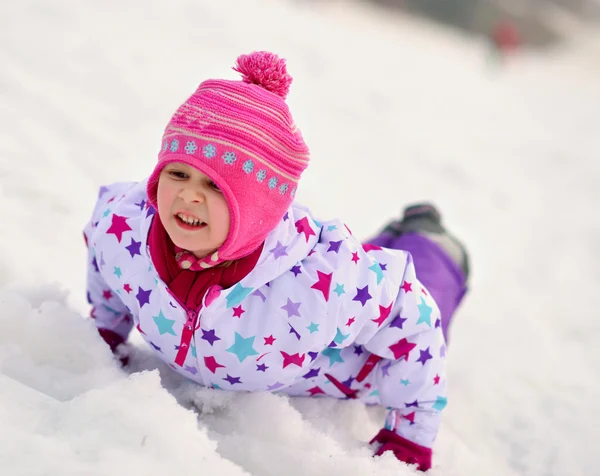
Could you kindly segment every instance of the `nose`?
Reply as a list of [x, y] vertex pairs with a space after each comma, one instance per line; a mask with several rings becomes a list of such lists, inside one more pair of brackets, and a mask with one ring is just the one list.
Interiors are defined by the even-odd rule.
[[193, 202], [201, 203], [205, 203], [205, 196], [203, 192], [199, 188], [195, 187], [191, 187], [183, 187], [179, 195], [181, 199], [188, 203], [195, 203]]

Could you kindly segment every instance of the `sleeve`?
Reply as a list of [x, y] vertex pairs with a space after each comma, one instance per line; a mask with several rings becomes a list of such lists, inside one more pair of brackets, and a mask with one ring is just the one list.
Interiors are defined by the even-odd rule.
[[388, 450], [393, 451], [397, 458], [408, 463], [417, 463], [422, 471], [431, 467], [431, 448], [437, 435], [441, 411], [446, 405], [445, 352], [446, 348], [440, 323], [440, 313], [433, 299], [417, 279], [412, 257], [408, 254], [403, 279], [389, 317], [364, 345], [367, 351], [381, 358], [374, 368], [373, 380], [378, 390], [381, 404], [390, 409], [383, 430], [371, 441], [378, 444], [376, 455]]
[[133, 326], [133, 320], [129, 311], [118, 295], [106, 282], [101, 273], [95, 245], [95, 232], [102, 215], [102, 211], [112, 195], [110, 188], [102, 187], [91, 219], [86, 226], [83, 233], [87, 248], [87, 300], [92, 305], [91, 315], [101, 336], [114, 351], [119, 344], [125, 342]]

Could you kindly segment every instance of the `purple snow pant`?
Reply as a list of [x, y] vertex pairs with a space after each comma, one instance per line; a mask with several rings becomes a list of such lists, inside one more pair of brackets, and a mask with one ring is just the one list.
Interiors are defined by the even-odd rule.
[[413, 233], [407, 233], [397, 237], [387, 233], [382, 233], [378, 236], [366, 242], [367, 243], [387, 248], [407, 251], [412, 255], [416, 271], [416, 275], [420, 282], [424, 285], [435, 300], [440, 310], [441, 316], [441, 323], [444, 336], [448, 341], [448, 330], [455, 311], [467, 291], [466, 282], [466, 277], [462, 271], [437, 244], [420, 235]]

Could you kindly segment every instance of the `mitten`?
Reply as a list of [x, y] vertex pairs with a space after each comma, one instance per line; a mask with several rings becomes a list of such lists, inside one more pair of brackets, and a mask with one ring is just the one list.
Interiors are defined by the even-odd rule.
[[388, 451], [392, 451], [397, 459], [408, 464], [418, 464], [419, 471], [426, 471], [431, 468], [432, 450], [429, 448], [421, 446], [398, 435], [394, 432], [383, 428], [370, 442], [370, 444], [378, 444], [375, 456], [379, 456]]
[[122, 365], [123, 366], [127, 366], [129, 359], [128, 353], [123, 349], [123, 345], [125, 342], [123, 338], [112, 330], [99, 328], [98, 331], [103, 340], [108, 344], [110, 348], [114, 355], [118, 358]]

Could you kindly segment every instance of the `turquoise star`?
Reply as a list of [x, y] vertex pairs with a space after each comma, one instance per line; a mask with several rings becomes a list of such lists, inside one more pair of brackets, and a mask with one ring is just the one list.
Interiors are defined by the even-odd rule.
[[168, 319], [163, 315], [162, 310], [160, 310], [158, 316], [153, 316], [153, 319], [159, 331], [160, 335], [163, 335], [167, 333], [173, 335], [178, 335], [174, 332], [173, 327], [175, 320]]
[[120, 279], [122, 275], [121, 269], [120, 268], [115, 266], [113, 274], [114, 274]]
[[191, 353], [194, 358], [197, 358], [196, 347], [195, 345], [191, 345]]
[[432, 408], [438, 411], [442, 410], [446, 407], [447, 403], [447, 397], [437, 396], [436, 401]]
[[319, 331], [319, 324], [317, 324], [313, 322], [311, 322], [311, 323], [307, 328], [310, 332], [311, 333]]
[[258, 353], [253, 347], [255, 336], [247, 338], [243, 338], [239, 333], [235, 332], [235, 342], [230, 348], [226, 349], [227, 351], [235, 354], [238, 358], [241, 363], [248, 357], [253, 355], [257, 355]]
[[313, 221], [317, 227], [317, 228], [321, 228], [321, 223], [316, 220], [313, 217]]
[[323, 351], [322, 350], [322, 355], [324, 355], [329, 358], [329, 363], [331, 368], [336, 362], [344, 363], [343, 362], [345, 361], [340, 357], [341, 349], [332, 348], [328, 348]]
[[119, 294], [121, 294], [121, 290], [119, 289], [116, 290], [117, 294], [121, 295]]
[[112, 210], [108, 209], [103, 213], [103, 217], [107, 217], [111, 212], [111, 211]]
[[379, 390], [375, 390], [371, 392], [368, 396], [379, 396]]
[[399, 381], [401, 382], [400, 383], [405, 386], [407, 386], [411, 383], [409, 379], [403, 379]]
[[348, 338], [350, 334], [345, 335], [343, 334], [342, 333], [338, 327], [337, 332], [335, 338], [334, 337], [334, 342], [339, 345], [343, 343], [344, 340]]
[[221, 387], [217, 384], [213, 383], [212, 385], [211, 383], [211, 387], [214, 389], [221, 389]]
[[384, 275], [380, 265], [377, 261], [372, 266], [368, 268], [368, 269], [372, 271], [376, 274], [377, 278], [377, 284], [380, 284], [381, 281], [384, 277]]
[[338, 298], [341, 294], [345, 294], [344, 284], [337, 284], [336, 282], [336, 287], [334, 290], [334, 292], [338, 294]]
[[331, 225], [329, 226], [328, 227], [328, 231], [330, 232], [337, 229], [337, 226], [335, 225]]
[[228, 294], [226, 298], [227, 302], [227, 308], [230, 308], [239, 304], [253, 291], [253, 288], [246, 288], [242, 286], [239, 282], [232, 291]]
[[421, 323], [426, 323], [431, 328], [431, 319], [432, 307], [428, 306], [423, 297], [421, 297], [421, 303], [417, 307], [419, 308], [420, 316], [417, 322], [417, 325]]

